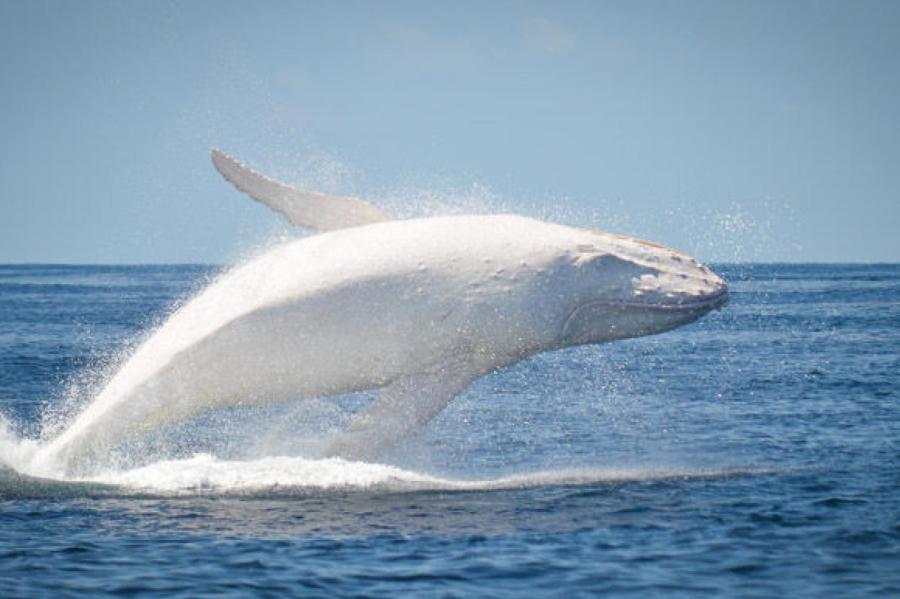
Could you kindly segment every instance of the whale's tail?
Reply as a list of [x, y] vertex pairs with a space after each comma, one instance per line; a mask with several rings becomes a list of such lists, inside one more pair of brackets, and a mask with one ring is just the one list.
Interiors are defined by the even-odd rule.
[[268, 177], [252, 169], [214, 147], [211, 151], [212, 161], [216, 169], [239, 190], [285, 216], [294, 225], [325, 231], [345, 228], [390, 220], [389, 216], [375, 206], [358, 198], [333, 196], [317, 192], [302, 191]]

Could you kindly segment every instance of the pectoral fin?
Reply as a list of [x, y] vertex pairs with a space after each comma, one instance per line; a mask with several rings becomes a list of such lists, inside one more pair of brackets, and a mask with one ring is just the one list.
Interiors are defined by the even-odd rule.
[[287, 217], [292, 224], [324, 231], [332, 230], [368, 224], [390, 220], [388, 215], [369, 203], [354, 197], [331, 196], [317, 192], [302, 191], [272, 179], [248, 167], [214, 147], [211, 152], [212, 161], [216, 169], [239, 190]]
[[360, 460], [371, 459], [406, 437], [422, 429], [477, 377], [469, 372], [439, 372], [405, 376], [389, 385], [372, 404], [356, 416], [349, 429], [330, 445], [326, 452], [329, 456]]

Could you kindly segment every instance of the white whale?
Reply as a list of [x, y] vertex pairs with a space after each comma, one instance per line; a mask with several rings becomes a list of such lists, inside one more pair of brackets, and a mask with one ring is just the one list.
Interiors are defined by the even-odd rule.
[[457, 216], [388, 221], [381, 211], [356, 198], [336, 198], [299, 191], [266, 178], [214, 149], [213, 160], [219, 170], [240, 189], [287, 215], [295, 223], [331, 231], [285, 243], [225, 274], [175, 312], [134, 353], [91, 404], [35, 457], [36, 463], [68, 468], [127, 437], [212, 410], [383, 388], [382, 392], [332, 447], [329, 453], [354, 458], [373, 456], [437, 414], [474, 379], [535, 354], [581, 344], [596, 343], [663, 332], [693, 321], [728, 301], [726, 283], [695, 259], [661, 245], [618, 235], [556, 225], [516, 215]]

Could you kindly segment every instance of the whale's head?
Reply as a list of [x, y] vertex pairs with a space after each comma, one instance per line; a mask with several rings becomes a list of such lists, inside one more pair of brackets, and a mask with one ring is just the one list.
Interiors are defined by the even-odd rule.
[[603, 342], [664, 332], [691, 322], [728, 303], [727, 283], [707, 267], [693, 258], [675, 250], [652, 242], [606, 233], [584, 231], [570, 257], [574, 269], [572, 284], [574, 289], [572, 305], [567, 305], [559, 343], [564, 346]]

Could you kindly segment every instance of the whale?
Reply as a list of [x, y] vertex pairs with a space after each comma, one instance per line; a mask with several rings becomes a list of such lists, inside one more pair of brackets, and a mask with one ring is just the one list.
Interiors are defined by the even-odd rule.
[[515, 214], [462, 215], [396, 220], [365, 200], [304, 191], [265, 176], [215, 148], [211, 157], [217, 170], [239, 190], [284, 215], [293, 224], [319, 232], [287, 241], [221, 274], [148, 335], [90, 403], [34, 456], [34, 468], [75, 470], [129, 438], [215, 410], [338, 395], [367, 390], [381, 391], [328, 446], [322, 454], [350, 459], [374, 459], [412, 433], [424, 427], [474, 380], [534, 355], [563, 348], [662, 333], [694, 321], [728, 303], [728, 284], [699, 260], [663, 245], [626, 236], [551, 223]]

